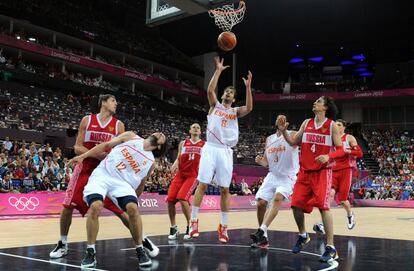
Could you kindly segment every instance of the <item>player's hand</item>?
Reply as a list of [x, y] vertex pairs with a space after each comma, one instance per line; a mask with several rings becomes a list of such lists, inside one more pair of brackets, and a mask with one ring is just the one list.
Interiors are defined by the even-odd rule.
[[247, 79], [243, 77], [244, 78], [242, 78], [246, 87], [249, 88], [251, 87], [252, 78], [252, 74], [251, 71], [248, 71]]
[[351, 149], [347, 149], [345, 148], [343, 149], [346, 154], [350, 154], [351, 153]]
[[230, 67], [231, 66], [226, 65], [228, 66], [224, 66], [224, 61], [223, 57], [221, 60], [219, 57], [214, 57], [215, 62], [216, 66], [216, 70], [220, 71], [221, 72], [226, 69]]
[[255, 159], [255, 162], [260, 165], [261, 165], [264, 158], [263, 156], [259, 155], [257, 155]]
[[316, 157], [315, 161], [321, 164], [327, 163], [329, 160], [329, 155], [318, 155], [320, 156]]
[[174, 173], [178, 170], [178, 163], [174, 163], [171, 167], [171, 172]]
[[80, 156], [77, 156], [73, 158], [68, 161], [68, 165], [70, 166], [72, 165], [76, 165], [82, 163], [82, 162], [84, 159], [84, 158]]
[[289, 124], [289, 122], [287, 122], [286, 117], [282, 115], [281, 115], [277, 118], [276, 122], [277, 128], [282, 132], [286, 131]]

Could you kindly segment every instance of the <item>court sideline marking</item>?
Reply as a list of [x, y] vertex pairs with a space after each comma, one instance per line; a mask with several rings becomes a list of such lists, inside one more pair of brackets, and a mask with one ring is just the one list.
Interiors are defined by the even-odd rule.
[[42, 262], [46, 263], [59, 265], [77, 268], [79, 269], [86, 270], [104, 271], [108, 271], [107, 270], [94, 268], [87, 268], [76, 265], [69, 264], [56, 262], [50, 260], [46, 260], [34, 258], [23, 256], [12, 254], [0, 252], [0, 255], [11, 257], [19, 258], [27, 260]]

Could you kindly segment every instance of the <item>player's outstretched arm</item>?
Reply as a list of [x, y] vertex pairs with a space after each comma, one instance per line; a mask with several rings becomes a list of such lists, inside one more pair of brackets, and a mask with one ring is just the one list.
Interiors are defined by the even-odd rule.
[[229, 67], [231, 66], [224, 66], [223, 61], [224, 63], [224, 59], [220, 59], [219, 57], [214, 57], [215, 65], [216, 65], [216, 69], [209, 83], [207, 91], [207, 95], [210, 107], [214, 107], [216, 105], [217, 101], [217, 96], [216, 92], [218, 81], [222, 71], [223, 71]]
[[267, 143], [268, 145], [269, 138], [267, 138], [266, 141], [264, 148], [263, 155], [257, 155], [255, 159], [255, 162], [260, 165], [264, 167], [268, 167], [268, 161], [266, 155]]
[[287, 121], [285, 116], [281, 116], [281, 117], [277, 119], [277, 125], [278, 129], [282, 134], [289, 145], [294, 146], [298, 146], [302, 141], [302, 137], [308, 120], [305, 120], [302, 124], [298, 132], [294, 132], [289, 134], [287, 131], [287, 128], [289, 124]]
[[359, 158], [363, 157], [363, 153], [362, 150], [358, 144], [357, 141], [354, 136], [350, 135], [348, 135], [348, 141], [351, 148], [351, 150], [344, 150], [345, 152], [351, 154], [349, 155], [356, 157], [354, 158]]
[[147, 176], [142, 180], [140, 184], [136, 190], [136, 194], [138, 198], [142, 193], [143, 193], [145, 185], [147, 181], [151, 175], [155, 167], [155, 164], [153, 164], [148, 172]]
[[89, 117], [91, 116], [86, 116], [81, 120], [81, 124], [80, 122], [78, 133], [74, 147], [74, 151], [76, 155], [80, 155], [88, 151], [88, 149], [87, 148], [83, 146], [86, 130], [88, 123]]
[[253, 109], [253, 101], [251, 87], [252, 78], [252, 74], [249, 70], [248, 73], [247, 78], [242, 78], [246, 87], [246, 102], [245, 106], [242, 106], [238, 108], [238, 117], [240, 118], [245, 116], [250, 113]]
[[184, 145], [184, 141], [181, 141], [178, 147], [178, 152], [177, 157], [172, 166], [171, 169], [172, 172], [176, 172], [178, 170], [179, 166], [179, 158], [181, 154], [183, 143]]
[[72, 164], [80, 163], [81, 162], [85, 159], [91, 157], [98, 157], [101, 153], [105, 152], [110, 149], [117, 145], [130, 140], [134, 138], [137, 135], [133, 132], [129, 131], [123, 133], [118, 136], [107, 142], [102, 143], [96, 146], [84, 153], [71, 159], [70, 162]]

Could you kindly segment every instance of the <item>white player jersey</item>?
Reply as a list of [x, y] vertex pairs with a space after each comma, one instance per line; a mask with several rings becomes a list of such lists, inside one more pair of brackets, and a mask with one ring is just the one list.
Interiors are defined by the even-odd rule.
[[225, 108], [221, 103], [217, 102], [212, 112], [207, 117], [208, 121], [207, 130], [207, 142], [233, 147], [237, 144], [239, 136], [239, 131], [237, 113], [237, 108]]
[[154, 157], [151, 151], [145, 151], [143, 147], [144, 139], [137, 136], [137, 137], [124, 143], [115, 146], [105, 159], [99, 165], [105, 167], [111, 176], [119, 178], [128, 183], [135, 189], [137, 189], [141, 182], [147, 175], [154, 161]]
[[[299, 170], [299, 156], [298, 147], [294, 148], [288, 144], [282, 135], [279, 136], [275, 133], [267, 138], [266, 143], [265, 154], [268, 161], [269, 168], [269, 172], [270, 172], [276, 175], [287, 175], [289, 176], [296, 175]], [[292, 132], [288, 132], [289, 134]]]

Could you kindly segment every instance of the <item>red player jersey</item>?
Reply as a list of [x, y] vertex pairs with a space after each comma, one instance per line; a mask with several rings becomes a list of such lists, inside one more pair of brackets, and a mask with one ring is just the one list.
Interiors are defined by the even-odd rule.
[[326, 155], [333, 151], [332, 130], [333, 120], [327, 119], [318, 127], [316, 127], [315, 119], [310, 119], [307, 124], [304, 131], [302, 138], [300, 160], [300, 166], [303, 170], [307, 170], [312, 171], [319, 170], [326, 167], [332, 167], [332, 162], [330, 161], [324, 164], [320, 164], [315, 161], [316, 157], [320, 155]]
[[206, 141], [200, 140], [194, 143], [190, 139], [186, 139], [183, 144], [181, 151], [181, 154], [179, 158], [179, 173], [185, 176], [197, 176], [198, 174], [199, 163], [201, 155], [201, 151]]
[[[118, 125], [119, 119], [118, 121], [115, 117], [111, 117], [107, 122], [108, 123], [101, 124], [97, 114], [92, 115], [88, 116], [88, 122], [85, 134], [83, 146], [87, 148], [87, 149], [91, 149], [95, 146], [103, 142], [109, 141], [118, 134]], [[88, 158], [83, 161], [90, 164], [98, 165], [100, 161], [94, 158]]]
[[[351, 154], [346, 154], [345, 156], [335, 159], [335, 164], [333, 168], [333, 170], [337, 170], [349, 168], [356, 168], [356, 159], [355, 157], [350, 155]], [[347, 140], [347, 134], [344, 134], [341, 138], [342, 143], [344, 150], [351, 150], [351, 146], [349, 144]]]

